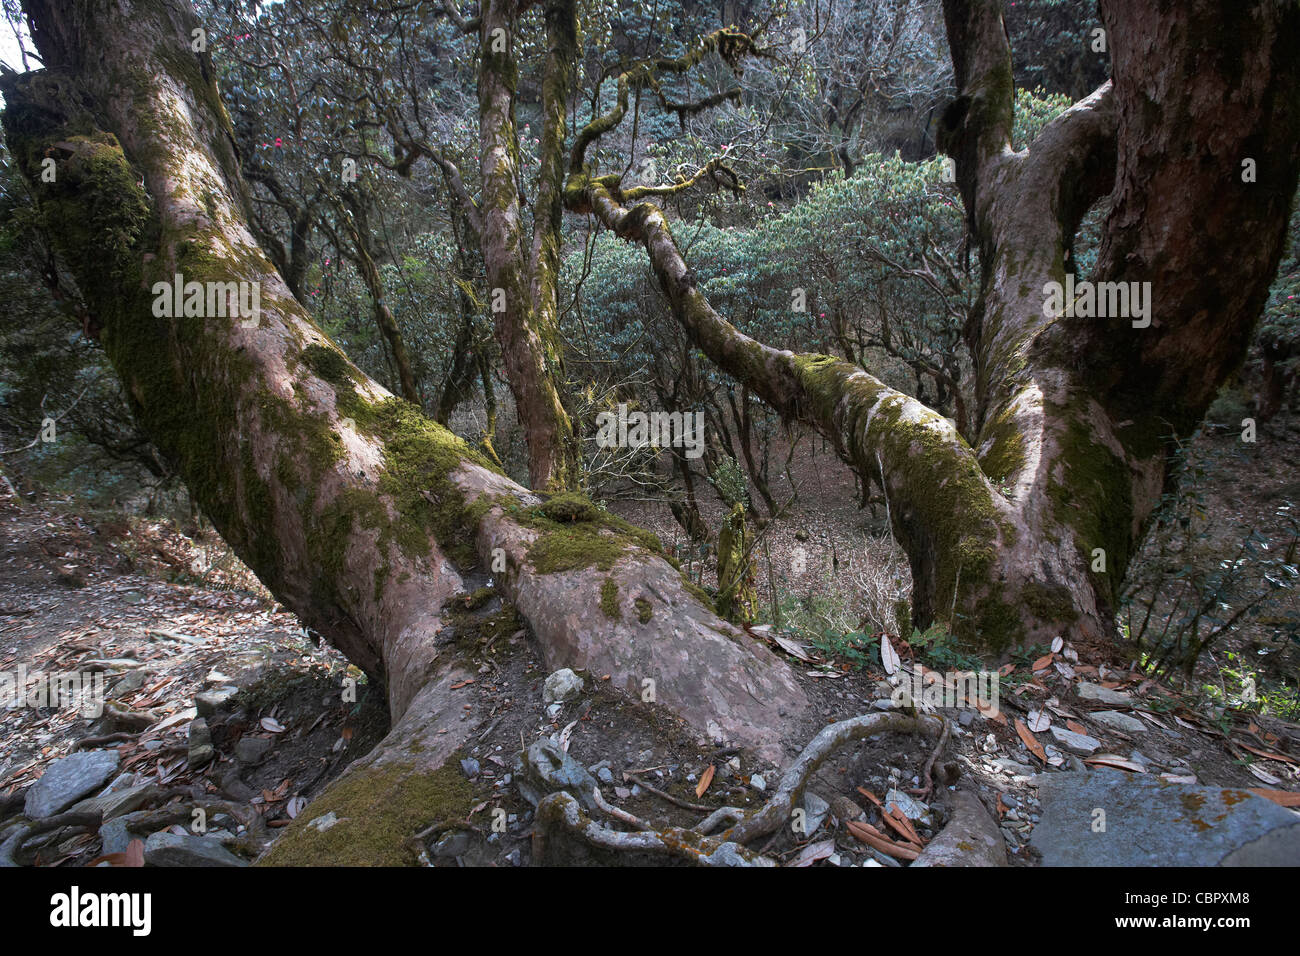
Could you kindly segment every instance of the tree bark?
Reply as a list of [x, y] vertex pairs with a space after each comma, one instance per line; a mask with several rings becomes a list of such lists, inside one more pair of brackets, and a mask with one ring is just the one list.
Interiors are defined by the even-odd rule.
[[[471, 675], [455, 646], [456, 627], [446, 603], [466, 590], [465, 573], [501, 554], [508, 568], [494, 583], [529, 624], [549, 667], [569, 666], [608, 676], [612, 692], [639, 695], [644, 678], [656, 680], [658, 703], [703, 733], [712, 725], [724, 737], [779, 761], [785, 736], [809, 705], [784, 664], [702, 604], [649, 537], [595, 510], [570, 524], [551, 519], [537, 498], [505, 477], [453, 435], [366, 377], [315, 326], [251, 236], [237, 155], [207, 57], [190, 52], [190, 34], [199, 25], [186, 5], [166, 0], [135, 4], [30, 0], [26, 8], [47, 70], [3, 79], [5, 136], [15, 160], [32, 184], [48, 229], [102, 330], [101, 342], [126, 388], [136, 417], [179, 472], [222, 536], [283, 604], [376, 678], [386, 691], [394, 728], [376, 750], [328, 788], [322, 799], [364, 798], [364, 808], [341, 835], [406, 806], [485, 719], [483, 707], [452, 690]], [[155, 316], [153, 286], [180, 273], [188, 281], [257, 282], [262, 306], [258, 320]], [[611, 621], [601, 603], [605, 579], [617, 581], [620, 619]], [[295, 824], [284, 839], [311, 848], [314, 832]], [[56, 159], [56, 181], [42, 182], [42, 159]], [[643, 623], [636, 602], [648, 602], [653, 620]]]

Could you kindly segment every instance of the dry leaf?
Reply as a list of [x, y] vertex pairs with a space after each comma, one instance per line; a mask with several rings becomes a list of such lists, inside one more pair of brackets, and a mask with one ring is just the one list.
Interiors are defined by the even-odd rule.
[[881, 634], [881, 654], [882, 664], [887, 675], [891, 676], [899, 670], [900, 666], [900, 660], [887, 635]]
[[1047, 762], [1045, 751], [1041, 744], [1033, 735], [1023, 721], [1017, 718], [1015, 722], [1015, 728], [1019, 736], [1029, 750], [1043, 763]]
[[702, 797], [709, 787], [713, 779], [716, 772], [715, 766], [711, 764], [702, 774], [695, 791], [697, 798]]
[[1300, 807], [1300, 793], [1282, 790], [1259, 788], [1250, 788], [1250, 792], [1270, 800], [1284, 807]]
[[271, 733], [282, 733], [287, 728], [272, 717], [264, 717], [259, 722], [261, 727], [265, 730]]
[[1248, 769], [1258, 778], [1265, 783], [1272, 785], [1276, 785], [1282, 783], [1281, 779], [1269, 773], [1261, 768], [1256, 764], [1248, 764]]
[[1028, 726], [1031, 731], [1035, 733], [1045, 732], [1051, 727], [1051, 719], [1045, 711], [1035, 710], [1030, 710], [1028, 714]]
[[1061, 652], [1063, 645], [1063, 637], [1057, 636], [1053, 641], [1051, 645], [1051, 652], [1055, 654]]
[[833, 838], [819, 843], [806, 845], [800, 852], [787, 866], [797, 868], [809, 866], [813, 863], [831, 856], [835, 851], [835, 841]]
[[1035, 672], [1045, 669], [1051, 664], [1054, 658], [1054, 653], [1049, 653], [1033, 662], [1030, 669]]
[[1113, 767], [1139, 773], [1145, 773], [1146, 769], [1140, 764], [1117, 755], [1105, 754], [1085, 759], [1084, 764]]
[[1300, 762], [1288, 755], [1277, 752], [1260, 749], [1240, 742], [1239, 746], [1252, 753], [1265, 758], [1287, 763], [1296, 764]]
[[1088, 731], [1084, 726], [1073, 720], [1066, 720], [1066, 728], [1072, 731], [1072, 732], [1087, 735]]
[[849, 821], [848, 828], [855, 837], [876, 849], [897, 859], [914, 860], [919, 856], [919, 851], [912, 847], [895, 844], [869, 824], [856, 821]]

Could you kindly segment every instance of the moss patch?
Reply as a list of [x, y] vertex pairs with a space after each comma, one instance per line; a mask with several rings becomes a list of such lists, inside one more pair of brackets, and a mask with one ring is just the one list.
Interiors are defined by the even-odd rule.
[[606, 617], [612, 620], [621, 620], [621, 611], [618, 604], [618, 586], [613, 577], [606, 577], [602, 582], [600, 603], [602, 611]]
[[[260, 863], [269, 866], [408, 866], [417, 864], [416, 850], [410, 839], [427, 826], [440, 822], [454, 823], [467, 817], [474, 801], [472, 787], [457, 768], [459, 759], [454, 755], [439, 769], [429, 773], [416, 771], [412, 765], [392, 763], [347, 774], [334, 783], [291, 824]], [[307, 825], [310, 821], [332, 812], [338, 817], [338, 822], [323, 833]]]
[[637, 597], [634, 602], [638, 620], [642, 625], [651, 622], [653, 611], [650, 601], [642, 597]]

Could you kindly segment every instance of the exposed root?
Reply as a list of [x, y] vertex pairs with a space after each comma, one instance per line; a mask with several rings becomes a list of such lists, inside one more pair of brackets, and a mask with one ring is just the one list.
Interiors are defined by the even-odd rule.
[[943, 727], [939, 739], [926, 762], [921, 778], [921, 787], [910, 791], [914, 795], [919, 796], [923, 799], [928, 798], [933, 789], [932, 773], [935, 762], [944, 749], [951, 733], [951, 722], [946, 718], [940, 718], [943, 722]]
[[802, 796], [809, 778], [833, 753], [846, 744], [863, 740], [884, 732], [920, 732], [940, 734], [946, 722], [940, 717], [927, 715], [915, 716], [899, 712], [882, 712], [867, 714], [828, 725], [809, 744], [785, 772], [774, 795], [762, 809], [739, 822], [723, 835], [727, 840], [742, 844], [750, 843], [759, 838], [776, 832], [789, 818], [796, 804]]
[[[814, 738], [782, 776], [778, 789], [761, 809], [749, 816], [735, 806], [715, 809], [691, 831], [674, 826], [656, 830], [636, 816], [606, 802], [598, 788], [594, 788], [595, 805], [608, 816], [639, 830], [634, 833], [613, 830], [589, 818], [573, 796], [561, 790], [546, 797], [538, 805], [533, 835], [533, 854], [535, 862], [554, 863], [556, 837], [576, 838], [588, 846], [603, 851], [657, 854], [704, 866], [777, 866], [773, 859], [744, 846], [766, 835], [774, 838], [779, 828], [789, 819], [812, 774], [840, 747], [886, 732], [920, 732], [939, 736], [939, 743], [927, 761], [924, 777], [928, 787], [933, 765], [950, 732], [950, 722], [939, 716], [889, 712], [867, 714], [829, 725]], [[683, 807], [686, 803], [637, 781], [642, 787]], [[733, 824], [718, 840], [707, 836], [725, 822]]]
[[659, 855], [703, 866], [751, 866], [774, 867], [776, 862], [731, 841], [714, 841], [694, 832], [674, 827], [661, 830], [630, 833], [612, 830], [594, 821], [584, 813], [577, 800], [565, 791], [559, 791], [548, 796], [539, 803], [533, 833], [533, 858], [535, 862], [551, 863], [552, 842], [557, 838], [575, 838], [595, 849], [615, 852]]

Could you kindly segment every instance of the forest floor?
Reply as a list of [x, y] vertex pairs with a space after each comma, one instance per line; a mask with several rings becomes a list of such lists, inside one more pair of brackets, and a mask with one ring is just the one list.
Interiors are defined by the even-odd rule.
[[[206, 831], [240, 859], [253, 859], [333, 779], [386, 733], [387, 710], [359, 673], [331, 649], [314, 643], [211, 532], [184, 534], [176, 521], [89, 511], [70, 502], [27, 503], [0, 497], [0, 673], [99, 673], [107, 683], [108, 709], [93, 718], [68, 707], [12, 705], [0, 712], [0, 851], [20, 797], [55, 760], [89, 746], [117, 751], [121, 760], [111, 790], [131, 797], [117, 829], [52, 831], [27, 843], [28, 861], [44, 865], [139, 864], [128, 841], [164, 831], [194, 834], [193, 806], [216, 807]], [[1104, 766], [1180, 783], [1251, 789], [1292, 807], [1300, 790], [1300, 727], [1250, 709], [1230, 709], [1187, 686], [1153, 681], [1132, 668], [1131, 649], [1101, 646], [1026, 649], [1001, 671], [997, 709], [945, 708], [953, 733], [934, 771], [935, 791], [920, 795], [932, 741], [886, 735], [836, 753], [810, 783], [804, 832], [782, 832], [766, 852], [793, 865], [897, 866], [949, 822], [952, 789], [967, 789], [980, 799], [1012, 866], [1039, 862], [1029, 841], [1041, 815], [1035, 775]], [[649, 707], [615, 699], [592, 674], [576, 699], [548, 706], [541, 697], [546, 670], [533, 642], [508, 610], [490, 602], [476, 653], [480, 678], [463, 692], [480, 696], [495, 716], [461, 765], [479, 799], [464, 825], [431, 835], [419, 860], [437, 865], [522, 865], [531, 860], [531, 807], [511, 781], [519, 745], [548, 737], [596, 778], [611, 803], [656, 825], [693, 826], [716, 806], [757, 807], [770, 795], [778, 776], [750, 756], [701, 739]], [[761, 602], [769, 605], [772, 582], [786, 613], [781, 627], [757, 626], [751, 633], [787, 657], [825, 723], [892, 706], [881, 645], [896, 651], [901, 671], [948, 670], [958, 656], [895, 632], [883, 641], [877, 621], [905, 585], [906, 566], [887, 540], [883, 509], [858, 509], [851, 476], [825, 450], [808, 448], [792, 470], [801, 501], [769, 528], [759, 567]], [[1228, 452], [1205, 504], [1250, 526], [1286, 529], [1268, 520], [1296, 494], [1291, 467], [1300, 429], [1281, 427], [1288, 451], [1238, 460]], [[1269, 663], [1294, 661], [1292, 647], [1265, 630], [1230, 638], [1243, 653], [1269, 647]], [[653, 528], [672, 546], [675, 526], [665, 507], [621, 503], [616, 510]], [[235, 697], [198, 708], [198, 694], [238, 687]], [[507, 812], [507, 832], [489, 832], [488, 819], [497, 807]], [[909, 818], [911, 832], [881, 811], [892, 802]], [[887, 835], [884, 845], [860, 840], [863, 824]], [[339, 692], [349, 675], [359, 680], [355, 700]], [[849, 637], [819, 639], [837, 628]], [[708, 519], [721, 512], [702, 500]]]

